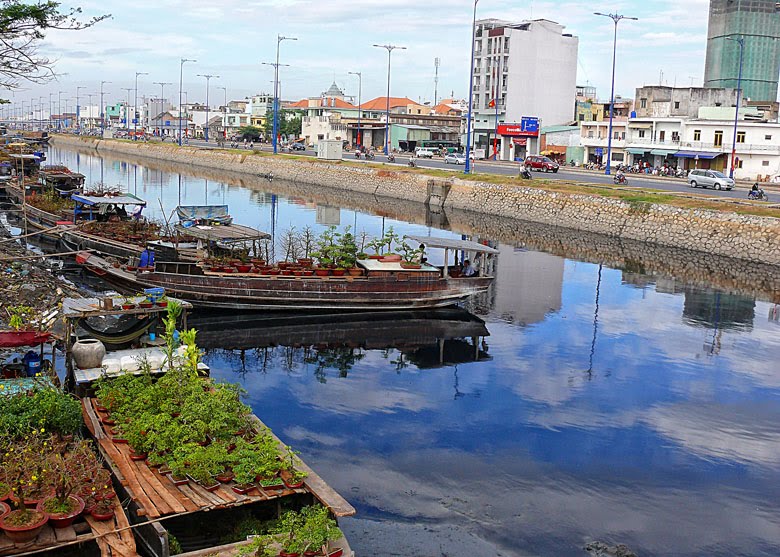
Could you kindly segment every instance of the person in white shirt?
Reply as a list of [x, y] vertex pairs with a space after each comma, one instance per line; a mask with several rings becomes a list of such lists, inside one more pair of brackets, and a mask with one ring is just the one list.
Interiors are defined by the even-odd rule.
[[469, 260], [465, 260], [463, 266], [462, 272], [462, 276], [467, 277], [471, 277], [475, 276], [476, 272], [476, 271]]

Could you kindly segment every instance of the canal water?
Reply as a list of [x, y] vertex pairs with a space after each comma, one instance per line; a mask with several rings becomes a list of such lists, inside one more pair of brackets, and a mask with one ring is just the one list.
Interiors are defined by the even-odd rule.
[[[495, 290], [459, 310], [383, 316], [294, 316], [271, 329], [263, 316], [207, 315], [194, 318], [215, 378], [242, 384], [254, 411], [357, 508], [358, 515], [341, 523], [358, 555], [473, 556], [576, 556], [588, 542], [624, 543], [640, 556], [777, 556], [780, 546], [780, 307], [748, 289], [695, 286], [673, 275], [644, 274], [526, 249], [519, 243], [501, 243]], [[118, 184], [149, 201], [148, 215], [160, 217], [159, 198], [167, 214], [178, 204], [226, 203], [237, 222], [270, 231], [304, 226], [351, 225], [375, 235], [392, 225], [398, 232], [459, 237], [459, 230], [443, 231], [341, 207], [337, 207], [52, 148], [48, 162], [61, 162], [87, 175], [87, 183]]]

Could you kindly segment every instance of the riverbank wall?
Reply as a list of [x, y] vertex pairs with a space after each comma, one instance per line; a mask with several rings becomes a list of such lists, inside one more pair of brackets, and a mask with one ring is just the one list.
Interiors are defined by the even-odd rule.
[[56, 145], [93, 149], [99, 153], [172, 162], [194, 167], [237, 173], [255, 177], [271, 175], [275, 178], [332, 189], [427, 204], [434, 198], [441, 199], [444, 210], [458, 210], [584, 231], [643, 243], [682, 249], [776, 266], [780, 266], [780, 219], [776, 218], [705, 209], [685, 208], [643, 201], [639, 202], [577, 193], [567, 193], [514, 184], [492, 184], [452, 178], [442, 187], [444, 180], [390, 166], [386, 169], [321, 161], [312, 158], [202, 149], [166, 144], [152, 144], [57, 135], [52, 140]]

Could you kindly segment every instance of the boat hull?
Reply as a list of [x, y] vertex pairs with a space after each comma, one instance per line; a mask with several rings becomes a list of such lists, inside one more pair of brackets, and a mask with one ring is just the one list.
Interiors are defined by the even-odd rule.
[[112, 266], [104, 259], [96, 255], [85, 254], [78, 256], [88, 270], [125, 292], [136, 292], [145, 288], [163, 287], [169, 295], [188, 301], [196, 307], [244, 310], [277, 310], [380, 311], [446, 307], [457, 303], [473, 295], [485, 292], [492, 281], [492, 276], [462, 279], [442, 278], [416, 278], [413, 273], [400, 273], [381, 277], [361, 278], [346, 277], [226, 276], [196, 274], [195, 265], [181, 264], [158, 264], [158, 267], [178, 268], [179, 272], [130, 272]]

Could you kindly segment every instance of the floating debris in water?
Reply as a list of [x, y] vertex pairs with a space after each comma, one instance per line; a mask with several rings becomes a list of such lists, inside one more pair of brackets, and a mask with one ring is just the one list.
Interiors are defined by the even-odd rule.
[[639, 557], [624, 544], [619, 544], [615, 546], [610, 546], [602, 542], [592, 542], [587, 544], [584, 548], [592, 557]]

